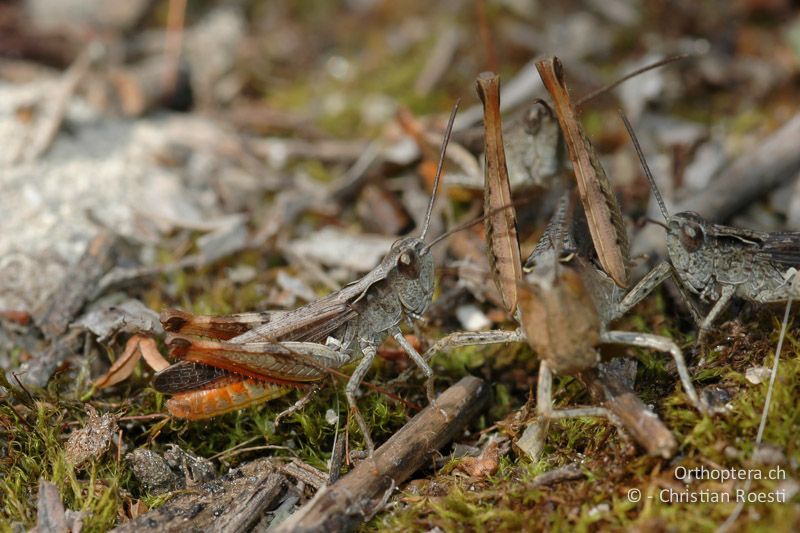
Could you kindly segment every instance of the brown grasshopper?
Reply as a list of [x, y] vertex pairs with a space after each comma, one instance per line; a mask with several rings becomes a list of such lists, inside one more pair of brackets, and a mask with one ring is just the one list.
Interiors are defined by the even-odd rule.
[[172, 354], [182, 360], [155, 374], [154, 383], [156, 390], [174, 395], [166, 404], [173, 416], [191, 419], [207, 418], [284, 395], [294, 387], [321, 380], [328, 371], [361, 359], [348, 381], [345, 391], [349, 407], [363, 435], [368, 453], [372, 453], [374, 446], [367, 426], [356, 404], [356, 393], [384, 338], [391, 335], [427, 377], [426, 391], [429, 401], [434, 402], [433, 370], [399, 330], [402, 319], [420, 319], [432, 300], [435, 273], [431, 245], [425, 242], [446, 150], [458, 104], [453, 109], [443, 142], [432, 195], [420, 237], [409, 237], [398, 240], [378, 266], [362, 278], [325, 297], [294, 310], [223, 316], [198, 316], [175, 310], [164, 311], [161, 318], [165, 330], [170, 332], [167, 342]]
[[[700, 330], [697, 340], [701, 341], [734, 297], [761, 304], [783, 302], [798, 296], [791, 285], [800, 265], [800, 232], [762, 232], [710, 223], [694, 212], [683, 212], [670, 216], [630, 123], [623, 114], [621, 115], [665, 221], [668, 260], [659, 264], [645, 277], [640, 298], [669, 277], [674, 277]], [[713, 305], [704, 318], [686, 291], [698, 296], [701, 301]]]
[[[641, 282], [626, 294], [622, 286], [627, 280], [627, 267], [629, 260], [621, 214], [610, 185], [572, 109], [557, 60], [546, 60], [536, 65], [554, 99], [578, 180], [584, 182], [580, 188], [582, 204], [592, 222], [578, 216], [569, 231], [560, 231], [567, 217], [564, 202], [522, 270], [507, 267], [518, 252], [505, 250], [515, 238], [496, 239], [500, 252], [491, 246], [492, 264], [502, 263], [492, 271], [510, 313], [519, 304], [516, 318], [522, 327], [516, 331], [496, 331], [477, 333], [455, 333], [437, 342], [425, 355], [463, 345], [528, 341], [541, 359], [537, 391], [537, 408], [542, 419], [593, 415], [614, 418], [606, 408], [596, 407], [554, 410], [552, 404], [552, 374], [575, 374], [595, 368], [602, 362], [597, 347], [606, 344], [617, 344], [648, 348], [669, 352], [675, 361], [683, 388], [691, 404], [704, 413], [707, 408], [697, 395], [680, 348], [671, 340], [657, 335], [610, 330], [608, 326], [643, 298]], [[492, 138], [500, 130], [494, 117], [499, 106], [499, 83], [496, 77], [481, 75], [477, 84], [485, 106], [487, 157], [494, 153], [495, 161], [487, 161], [486, 194], [502, 198], [508, 195], [508, 183], [501, 140]], [[610, 268], [617, 268], [613, 278], [590, 259], [590, 248], [599, 253], [602, 246]], [[568, 249], [583, 248], [562, 259], [559, 252], [563, 246], [561, 234], [566, 238]], [[486, 221], [504, 225], [514, 235], [514, 222], [490, 218]], [[489, 227], [487, 233], [500, 233], [497, 227]], [[590, 232], [592, 225], [599, 226]]]
[[[562, 232], [565, 218], [563, 207], [557, 213], [524, 266], [524, 275], [520, 293], [520, 321], [527, 340], [540, 359], [537, 390], [537, 410], [543, 427], [550, 419], [586, 416], [604, 416], [619, 425], [617, 417], [606, 408], [594, 406], [554, 410], [552, 403], [552, 374], [576, 375], [601, 365], [600, 347], [604, 345], [622, 345], [648, 348], [669, 353], [675, 362], [683, 389], [690, 403], [701, 412], [707, 412], [707, 406], [697, 395], [681, 350], [671, 339], [654, 334], [611, 330], [608, 326], [630, 309], [638, 289], [634, 289], [626, 295], [605, 272], [600, 269], [583, 253], [576, 251], [575, 237], [585, 240], [588, 235], [585, 219], [576, 216], [569, 233]], [[560, 253], [563, 245], [568, 252], [564, 254]]]

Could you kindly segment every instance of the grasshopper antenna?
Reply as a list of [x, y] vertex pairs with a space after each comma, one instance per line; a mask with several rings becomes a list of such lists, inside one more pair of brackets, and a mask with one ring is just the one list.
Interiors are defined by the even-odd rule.
[[478, 217], [463, 223], [438, 236], [429, 243], [425, 245], [424, 250], [426, 251], [430, 249], [435, 245], [454, 234], [460, 231], [462, 231], [482, 222], [486, 219], [491, 217], [507, 209], [518, 207], [532, 201], [532, 198], [520, 198], [510, 203], [491, 210]]
[[444, 163], [447, 146], [449, 142], [460, 101], [461, 99], [457, 100], [452, 109], [442, 144], [431, 197], [425, 218], [420, 240], [424, 241], [429, 227], [435, 200]]
[[619, 110], [620, 115], [634, 146], [636, 152], [646, 176], [649, 181], [655, 197], [666, 222], [669, 222], [670, 217], [663, 199], [658, 188], [652, 173], [647, 163], [637, 137], [627, 117], [623, 111]]
[[604, 93], [609, 92], [630, 79], [651, 70], [685, 59], [690, 58], [696, 55], [689, 53], [687, 54], [682, 54], [669, 57], [656, 61], [627, 74], [615, 81], [605, 86], [599, 88], [580, 98], [576, 104], [576, 108], [580, 109], [584, 104], [600, 95]]

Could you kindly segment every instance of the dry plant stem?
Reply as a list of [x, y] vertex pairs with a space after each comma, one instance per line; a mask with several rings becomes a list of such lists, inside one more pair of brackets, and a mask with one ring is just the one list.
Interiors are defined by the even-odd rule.
[[60, 129], [67, 111], [68, 105], [80, 83], [89, 71], [92, 63], [93, 50], [91, 43], [76, 59], [63, 76], [55, 94], [49, 99], [45, 113], [33, 134], [33, 139], [25, 145], [27, 149], [24, 155], [25, 161], [32, 161], [45, 153], [51, 146]]
[[484, 106], [485, 148], [485, 176], [484, 213], [493, 213], [484, 220], [487, 237], [492, 252], [489, 256], [492, 274], [500, 292], [506, 311], [512, 316], [517, 308], [518, 294], [517, 282], [522, 278], [522, 268], [517, 233], [515, 211], [511, 209], [499, 209], [512, 203], [504, 149], [500, 108], [500, 85], [499, 76], [486, 72], [478, 76], [476, 85], [478, 93]]
[[429, 406], [417, 415], [382, 446], [376, 450], [372, 458], [359, 463], [354, 469], [334, 484], [324, 488], [304, 507], [278, 528], [279, 532], [298, 531], [338, 531], [354, 529], [361, 523], [365, 516], [373, 511], [373, 502], [382, 498], [390, 487], [403, 482], [428, 460], [429, 454], [439, 449], [456, 436], [467, 423], [478, 415], [487, 402], [489, 390], [482, 380], [469, 375], [445, 391], [437, 400], [437, 407]]
[[460, 40], [460, 34], [457, 27], [454, 24], [442, 30], [426, 63], [416, 80], [414, 86], [414, 92], [420, 96], [427, 96], [434, 88], [438, 82], [447, 71], [459, 46]]
[[78, 262], [69, 269], [62, 285], [34, 310], [33, 317], [35, 322], [48, 339], [54, 339], [65, 333], [69, 325], [74, 319], [83, 306], [88, 302], [93, 295], [100, 279], [115, 264], [117, 238], [108, 232], [102, 232], [89, 243], [86, 250]]
[[336, 436], [333, 449], [331, 455], [329, 470], [328, 484], [334, 484], [340, 477], [342, 467], [344, 463], [345, 435], [344, 433], [338, 433]]
[[114, 88], [120, 106], [124, 114], [129, 117], [141, 116], [170, 100], [173, 96], [177, 78], [177, 73], [171, 75], [172, 79], [168, 83], [165, 79], [165, 71], [173, 68], [177, 69], [177, 64], [173, 67], [171, 60], [164, 56], [157, 56], [125, 68], [115, 69], [110, 75], [110, 81]]
[[163, 74], [162, 88], [163, 94], [171, 95], [175, 90], [177, 81], [184, 31], [186, 8], [186, 0], [170, 0], [168, 8], [167, 29], [164, 55], [166, 59]]
[[487, 69], [496, 72], [498, 63], [495, 42], [492, 33], [490, 24], [488, 20], [486, 9], [486, 0], [475, 0], [475, 9], [480, 39], [486, 54], [485, 58]]
[[587, 389], [595, 402], [602, 403], [617, 417], [628, 432], [650, 455], [666, 458], [672, 457], [677, 449], [677, 441], [671, 432], [660, 420], [638, 397], [635, 393], [615, 377], [593, 369], [578, 373], [577, 378]]
[[258, 522], [264, 513], [277, 505], [285, 490], [286, 480], [284, 476], [276, 471], [270, 460], [261, 458], [246, 464], [237, 469], [242, 474], [237, 476], [224, 476], [220, 479], [210, 481], [198, 489], [178, 493], [164, 505], [122, 525], [112, 531], [118, 533], [144, 531], [156, 533], [165, 532], [192, 531], [242, 532], [251, 530]]
[[620, 213], [616, 198], [608, 183], [605, 173], [581, 125], [578, 120], [563, 78], [563, 69], [560, 62], [556, 57], [537, 62], [536, 66], [544, 84], [553, 99], [554, 106], [566, 143], [573, 166], [582, 204], [586, 213], [590, 233], [600, 262], [605, 272], [621, 287], [627, 287], [629, 276], [629, 248], [626, 231]]

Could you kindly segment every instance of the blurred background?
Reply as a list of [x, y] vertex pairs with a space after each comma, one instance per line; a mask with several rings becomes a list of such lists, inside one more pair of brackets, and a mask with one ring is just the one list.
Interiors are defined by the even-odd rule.
[[[617, 111], [630, 116], [670, 210], [694, 209], [712, 220], [760, 230], [800, 230], [800, 12], [791, 0], [560, 0], [324, 1], [6, 0], [0, 2], [0, 367], [48, 400], [40, 411], [26, 411], [40, 431], [29, 433], [0, 405], [0, 431], [12, 445], [0, 445], [0, 465], [14, 473], [0, 483], [0, 499], [10, 502], [0, 518], [30, 527], [37, 516], [32, 499], [39, 477], [56, 480], [68, 506], [93, 510], [90, 526], [102, 530], [160, 503], [113, 457], [94, 463], [99, 479], [61, 467], [59, 452], [64, 432], [86, 418], [82, 401], [130, 417], [117, 451], [179, 444], [206, 458], [252, 438], [325, 469], [334, 430], [322, 422], [336, 400], [332, 391], [276, 433], [271, 407], [227, 416], [216, 427], [145, 418], [163, 412], [163, 398], [149, 387], [150, 371], [137, 371], [131, 381], [92, 396], [92, 384], [135, 333], [163, 334], [156, 314], [167, 306], [213, 314], [294, 308], [346, 284], [373, 268], [399, 236], [418, 232], [430, 197], [441, 135], [453, 102], [461, 100], [431, 234], [435, 235], [481, 213], [483, 129], [475, 78], [483, 70], [501, 74], [507, 157], [514, 197], [530, 199], [518, 212], [524, 256], [536, 241], [570, 172], [555, 120], [534, 103], [547, 96], [533, 64], [538, 57], [558, 56], [564, 65], [567, 83], [628, 220], [640, 270], [663, 254], [663, 229], [642, 220], [660, 217]], [[528, 462], [507, 443], [523, 426], [537, 362], [525, 346], [504, 351], [465, 350], [452, 359], [436, 358], [439, 391], [468, 371], [493, 380], [494, 400], [489, 414], [476, 423], [472, 450], [486, 451], [487, 435], [503, 434], [507, 445], [490, 449], [496, 478], [439, 470], [447, 480], [421, 480], [392, 508], [407, 513], [376, 517], [371, 528], [569, 527], [714, 528], [732, 511], [729, 507], [663, 506], [650, 514], [621, 500], [628, 486], [665, 486], [675, 481], [607, 425], [563, 424], [571, 430], [554, 439], [545, 462]], [[681, 460], [735, 466], [748, 458], [764, 394], [745, 374], [774, 348], [774, 323], [768, 315], [751, 328], [727, 324], [709, 354], [694, 354], [699, 376], [720, 388], [721, 402], [737, 404], [724, 421], [699, 418], [676, 399], [674, 367], [651, 359], [639, 375], [643, 395], [681, 439]], [[481, 226], [456, 234], [437, 250], [438, 296], [416, 341], [422, 346], [449, 331], [512, 327], [488, 278]], [[784, 464], [791, 474], [785, 487], [795, 503], [751, 508], [742, 519], [748, 524], [798, 525], [797, 390], [788, 387], [778, 398], [783, 418], [766, 434], [776, 451], [761, 464]], [[671, 335], [691, 351], [693, 329], [671, 297], [659, 295], [624, 326]], [[409, 417], [403, 406], [371, 391], [366, 399], [376, 439], [386, 437]], [[592, 476], [545, 493], [529, 480], [550, 466], [576, 461]], [[409, 364], [391, 342], [368, 379], [385, 384]], [[596, 92], [646, 65], [676, 56], [681, 58], [603, 92]], [[420, 377], [386, 386], [424, 403]], [[567, 380], [557, 398], [573, 404], [585, 398], [580, 387]], [[219, 460], [220, 469], [252, 455]], [[800, 365], [790, 362], [785, 371], [800, 377]]]

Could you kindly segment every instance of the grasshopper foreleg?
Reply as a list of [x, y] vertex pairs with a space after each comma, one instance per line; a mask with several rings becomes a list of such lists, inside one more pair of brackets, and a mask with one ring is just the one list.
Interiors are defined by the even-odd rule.
[[702, 343], [705, 339], [713, 324], [716, 320], [725, 310], [728, 306], [736, 290], [736, 286], [727, 284], [722, 286], [720, 296], [706, 316], [699, 324], [698, 343]]
[[432, 368], [428, 365], [426, 361], [406, 339], [399, 328], [395, 327], [390, 331], [393, 337], [412, 360], [420, 369], [426, 377], [426, 392], [429, 403], [435, 404], [434, 375]]
[[613, 313], [612, 320], [625, 315], [628, 311], [642, 300], [658, 286], [671, 276], [672, 272], [671, 266], [666, 262], [661, 262], [644, 276], [622, 299], [617, 305]]

